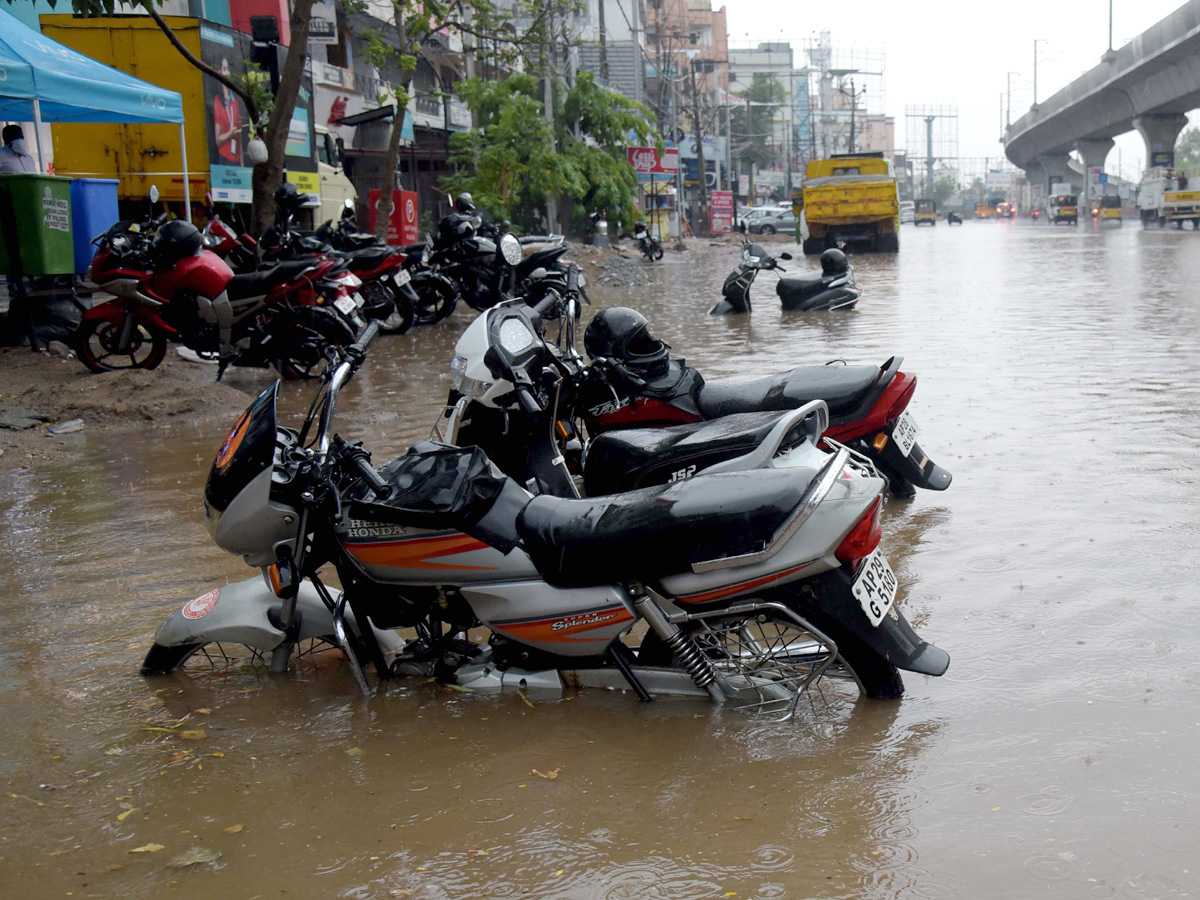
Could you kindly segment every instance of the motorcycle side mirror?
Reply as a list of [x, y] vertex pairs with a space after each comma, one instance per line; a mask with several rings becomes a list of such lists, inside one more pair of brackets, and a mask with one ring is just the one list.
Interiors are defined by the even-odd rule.
[[778, 258], [783, 260], [788, 261], [792, 260], [793, 258], [791, 254], [787, 252], [780, 253]]
[[157, 203], [160, 197], [159, 191], [156, 185], [152, 185], [149, 190], [148, 197], [149, 203], [153, 204]]
[[521, 245], [518, 239], [510, 233], [504, 233], [499, 240], [499, 251], [505, 262], [514, 267], [522, 261], [523, 257], [523, 253]]

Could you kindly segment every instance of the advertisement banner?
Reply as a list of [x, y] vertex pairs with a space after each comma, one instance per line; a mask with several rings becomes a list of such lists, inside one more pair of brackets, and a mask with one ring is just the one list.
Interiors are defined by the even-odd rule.
[[[418, 193], [396, 189], [393, 193], [393, 207], [391, 212], [387, 234], [387, 244], [397, 246], [407, 245], [419, 242], [419, 208]], [[370, 231], [375, 232], [377, 213], [381, 198], [381, 190], [372, 188], [369, 193], [368, 202], [369, 206], [368, 225]]]
[[677, 149], [668, 148], [661, 154], [654, 147], [628, 147], [627, 152], [627, 158], [629, 163], [638, 174], [676, 174], [679, 164], [679, 154]]
[[733, 220], [733, 193], [729, 191], [711, 191], [710, 196], [711, 234], [726, 234], [732, 232]]
[[739, 195], [745, 195], [749, 194], [750, 184], [749, 174], [741, 174], [738, 179], [738, 191]]
[[320, 206], [320, 180], [318, 174], [314, 172], [295, 172], [288, 170], [286, 174], [286, 181], [296, 184], [298, 190], [309, 195], [309, 201], [304, 205], [311, 206]]
[[1094, 166], [1087, 169], [1087, 199], [1094, 200], [1102, 196], [1103, 190], [1102, 186], [1103, 166]]

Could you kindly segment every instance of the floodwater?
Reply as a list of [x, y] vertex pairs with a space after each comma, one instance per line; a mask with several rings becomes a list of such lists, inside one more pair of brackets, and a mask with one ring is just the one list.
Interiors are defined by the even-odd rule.
[[[589, 691], [558, 702], [465, 694], [432, 684], [404, 683], [364, 700], [341, 665], [314, 666], [288, 678], [140, 679], [136, 670], [158, 623], [181, 601], [251, 572], [208, 542], [199, 505], [203, 476], [229, 422], [147, 432], [140, 441], [80, 433], [81, 461], [12, 473], [0, 491], [0, 884], [10, 897], [663, 898], [1168, 898], [1200, 895], [1200, 368], [1200, 234], [969, 221], [963, 228], [905, 229], [901, 254], [854, 258], [865, 295], [855, 313], [780, 314], [770, 274], [762, 275], [752, 318], [714, 319], [705, 315], [736, 252], [699, 243], [654, 267], [651, 286], [594, 291], [606, 303], [632, 303], [708, 378], [746, 378], [835, 358], [874, 364], [897, 352], [920, 378], [913, 406], [923, 447], [956, 476], [949, 491], [888, 504], [884, 546], [903, 583], [902, 607], [923, 634], [953, 656], [945, 678], [908, 675], [900, 703], [859, 702], [847, 716], [814, 703], [782, 726], [686, 700], [640, 705], [629, 693]], [[345, 396], [341, 433], [364, 438], [380, 460], [427, 433], [447, 389], [446, 367], [466, 310], [445, 324], [381, 342]], [[221, 853], [215, 862], [172, 866], [191, 847]], [[287, 386], [285, 408], [300, 411], [306, 389]], [[168, 726], [206, 734], [189, 742]]]

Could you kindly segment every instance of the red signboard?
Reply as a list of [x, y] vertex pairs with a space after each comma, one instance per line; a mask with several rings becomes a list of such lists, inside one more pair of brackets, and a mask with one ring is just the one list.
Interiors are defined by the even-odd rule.
[[[387, 235], [387, 243], [391, 245], [407, 245], [419, 242], [419, 210], [417, 193], [396, 189], [393, 193], [393, 208], [391, 212]], [[381, 191], [373, 188], [369, 193], [369, 229], [374, 232], [376, 224], [377, 210], [380, 203]]]
[[710, 199], [711, 233], [716, 234], [723, 234], [732, 232], [733, 222], [733, 191], [711, 191]]
[[654, 147], [628, 147], [627, 152], [628, 162], [638, 174], [665, 174], [674, 175], [678, 171], [678, 149], [666, 149], [661, 155]]

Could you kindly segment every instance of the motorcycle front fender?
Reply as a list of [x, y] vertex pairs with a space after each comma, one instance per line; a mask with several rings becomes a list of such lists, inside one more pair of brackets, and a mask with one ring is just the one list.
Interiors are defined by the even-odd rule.
[[132, 315], [137, 323], [149, 329], [168, 334], [176, 334], [176, 329], [169, 325], [152, 309], [134, 301], [119, 298], [101, 303], [86, 310], [81, 316], [81, 321], [107, 321], [115, 325], [122, 325], [128, 316]]
[[844, 566], [818, 576], [813, 585], [819, 606], [804, 612], [813, 614], [814, 624], [819, 627], [822, 617], [832, 618], [850, 630], [854, 635], [888, 662], [900, 669], [933, 676], [940, 676], [948, 669], [950, 658], [946, 652], [921, 638], [915, 631], [902, 612], [894, 605], [878, 626], [872, 626], [851, 591], [850, 577]]
[[[284, 641], [286, 634], [273, 623], [283, 603], [259, 575], [243, 581], [226, 585], [187, 602], [163, 622], [156, 631], [155, 644], [168, 647], [199, 643], [225, 642], [243, 644], [266, 653], [272, 651]], [[300, 588], [297, 599], [297, 613], [300, 621], [299, 640], [327, 637], [334, 633], [332, 616], [312, 583], [305, 581]], [[385, 654], [398, 651], [403, 643], [394, 632], [373, 629]], [[347, 608], [346, 623], [356, 634], [361, 633], [351, 611]], [[160, 674], [143, 668], [144, 675]]]

